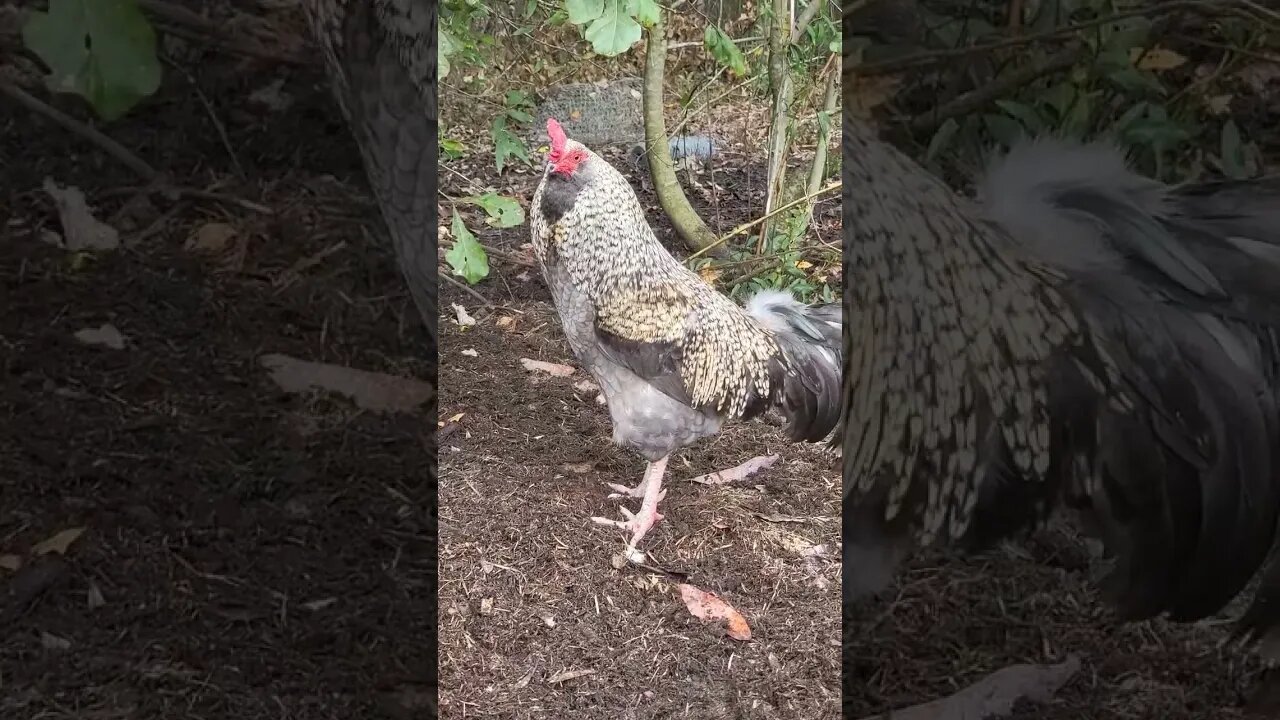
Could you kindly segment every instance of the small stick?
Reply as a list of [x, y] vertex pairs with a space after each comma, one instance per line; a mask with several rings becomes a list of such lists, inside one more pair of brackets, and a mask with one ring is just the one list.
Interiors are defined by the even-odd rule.
[[5, 79], [0, 79], [0, 94], [4, 94], [27, 108], [52, 120], [66, 129], [92, 142], [149, 182], [155, 182], [161, 174], [150, 165], [126, 148], [96, 129], [48, 105]]
[[466, 285], [449, 275], [441, 273], [440, 277], [462, 290], [468, 293], [482, 303], [484, 307], [491, 309], [495, 307], [482, 295], [472, 288]]
[[757, 219], [742, 225], [716, 240], [710, 245], [690, 255], [686, 260], [692, 260], [721, 245], [732, 237], [742, 234], [770, 218], [802, 203], [812, 200], [817, 197], [839, 188], [843, 185], [840, 181], [835, 181], [813, 193], [801, 197], [777, 208]]

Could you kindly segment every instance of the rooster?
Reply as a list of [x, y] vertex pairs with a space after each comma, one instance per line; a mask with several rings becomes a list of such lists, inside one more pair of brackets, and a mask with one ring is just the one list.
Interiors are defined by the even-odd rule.
[[[634, 487], [610, 483], [618, 495], [642, 499], [637, 513], [622, 507], [623, 520], [594, 517], [593, 521], [631, 532], [626, 556], [637, 558], [636, 545], [662, 516], [657, 509], [670, 453], [718, 432], [726, 419], [749, 419], [776, 407], [786, 417], [792, 440], [818, 442], [829, 436], [838, 420], [842, 363], [840, 305], [805, 306], [783, 291], [763, 291], [753, 296], [744, 310], [674, 258], [657, 239], [630, 184], [614, 167], [582, 144], [567, 138], [558, 121], [547, 121], [550, 149], [546, 168], [532, 200], [530, 215], [534, 249], [572, 351], [599, 383], [611, 415], [614, 442], [649, 461], [642, 481]], [[750, 462], [719, 474], [724, 481], [738, 480], [761, 466]]]
[[[1115, 561], [1102, 586], [1126, 620], [1167, 614], [1174, 620], [1193, 621], [1219, 612], [1265, 565], [1276, 542], [1280, 492], [1280, 178], [1168, 186], [1132, 172], [1114, 146], [1043, 139], [1016, 146], [980, 183], [982, 203], [965, 200], [857, 121], [846, 119], [843, 141], [848, 374], [845, 389], [845, 587], [848, 599], [883, 588], [909, 546], [953, 542], [976, 549], [1040, 525], [1058, 508], [1071, 510], [1102, 540]], [[1280, 564], [1261, 572], [1259, 590], [1241, 625], [1247, 635], [1267, 635], [1280, 621]]]

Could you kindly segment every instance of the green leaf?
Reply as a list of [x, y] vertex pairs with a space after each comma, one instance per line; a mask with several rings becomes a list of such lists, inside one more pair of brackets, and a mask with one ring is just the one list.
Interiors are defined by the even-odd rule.
[[439, 148], [449, 159], [457, 159], [463, 157], [468, 147], [462, 142], [458, 140], [450, 138], [440, 139]]
[[1243, 179], [1248, 175], [1245, 165], [1244, 147], [1240, 133], [1238, 128], [1232, 120], [1227, 120], [1222, 127], [1220, 142], [1220, 155], [1223, 172], [1232, 179]]
[[605, 0], [565, 0], [565, 8], [570, 22], [576, 25], [583, 25], [600, 17], [604, 13]]
[[624, 4], [625, 0], [605, 0], [604, 9], [601, 15], [594, 20], [584, 33], [585, 39], [591, 42], [596, 53], [608, 57], [616, 56], [626, 51], [642, 37], [642, 29], [632, 16], [627, 13]]
[[1044, 128], [1044, 120], [1038, 111], [1034, 108], [1022, 103], [1010, 100], [996, 100], [995, 104], [1007, 114], [1017, 120], [1031, 133], [1038, 133]]
[[714, 25], [709, 25], [704, 32], [704, 45], [715, 59], [721, 64], [729, 68], [734, 75], [740, 77], [746, 75], [747, 71], [744, 56], [731, 38]]
[[507, 228], [516, 226], [524, 222], [524, 212], [514, 198], [497, 194], [493, 192], [488, 192], [483, 195], [464, 198], [461, 201], [477, 205], [484, 209], [489, 216], [487, 220], [488, 224], [500, 228]]
[[991, 136], [1006, 148], [1010, 147], [1021, 138], [1026, 136], [1026, 132], [1017, 121], [1005, 115], [987, 114], [982, 116], [984, 125]]
[[929, 143], [925, 158], [925, 163], [931, 163], [935, 160], [939, 153], [946, 149], [959, 129], [957, 121], [953, 118], [948, 118], [935, 132]]
[[109, 121], [118, 118], [158, 89], [161, 78], [161, 68], [156, 56], [154, 31], [133, 0], [50, 0], [48, 12], [33, 12], [23, 31], [24, 42], [52, 71], [45, 81], [52, 91], [78, 94], [89, 102], [100, 117]]
[[628, 0], [628, 13], [634, 16], [640, 24], [646, 28], [653, 27], [660, 19], [660, 8], [655, 0]]
[[1063, 130], [1070, 136], [1080, 138], [1089, 128], [1094, 106], [1094, 101], [1100, 93], [1096, 91], [1088, 93], [1082, 92], [1078, 94], [1063, 123]]
[[527, 150], [523, 142], [506, 128], [507, 115], [499, 115], [492, 120], [491, 135], [494, 141], [495, 151], [495, 163], [497, 171], [500, 174], [511, 157], [517, 157], [527, 162], [529, 158]]
[[527, 0], [522, 15], [525, 20], [531, 18], [536, 11], [538, 6], [538, 0]]
[[440, 29], [438, 32], [438, 38], [439, 42], [437, 56], [438, 56], [439, 78], [441, 80], [445, 79], [448, 75], [450, 70], [450, 63], [449, 59], [457, 52], [459, 48], [457, 43], [454, 39], [447, 31]]
[[483, 247], [479, 243], [463, 222], [460, 214], [455, 211], [452, 220], [453, 247], [446, 253], [445, 258], [455, 273], [473, 285], [489, 275], [488, 259]]

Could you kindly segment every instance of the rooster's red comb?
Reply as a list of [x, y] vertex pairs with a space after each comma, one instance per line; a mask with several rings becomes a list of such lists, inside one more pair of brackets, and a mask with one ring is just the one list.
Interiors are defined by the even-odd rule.
[[551, 144], [551, 154], [557, 156], [562, 152], [567, 141], [567, 137], [559, 122], [553, 118], [549, 118], [546, 125]]

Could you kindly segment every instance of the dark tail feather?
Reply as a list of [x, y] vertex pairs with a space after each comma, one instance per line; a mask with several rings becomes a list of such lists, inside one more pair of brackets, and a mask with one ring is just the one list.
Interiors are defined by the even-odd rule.
[[843, 373], [842, 338], [842, 307], [835, 303], [807, 306], [797, 301], [789, 292], [766, 290], [753, 295], [745, 308], [759, 323], [775, 333], [786, 357], [782, 375], [782, 388], [776, 402], [786, 416], [792, 440], [818, 442], [832, 434], [840, 415], [841, 384]]

